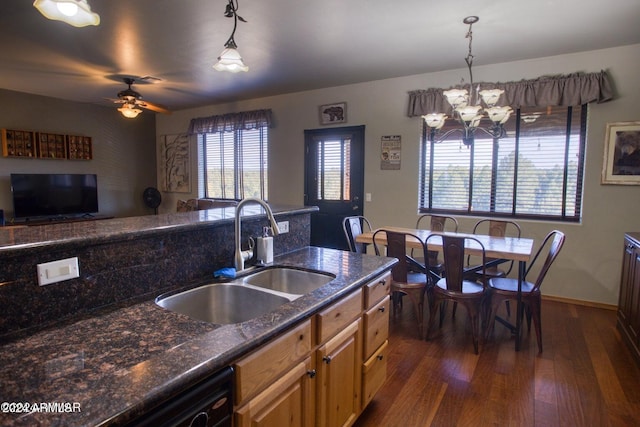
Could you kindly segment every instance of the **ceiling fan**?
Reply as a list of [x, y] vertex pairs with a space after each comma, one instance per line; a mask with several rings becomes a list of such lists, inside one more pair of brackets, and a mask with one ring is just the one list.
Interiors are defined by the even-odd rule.
[[147, 101], [143, 101], [140, 93], [132, 89], [132, 85], [136, 82], [136, 79], [131, 77], [124, 77], [123, 79], [124, 83], [128, 85], [127, 89], [117, 92], [118, 99], [112, 99], [113, 102], [117, 104], [122, 104], [122, 106], [117, 110], [120, 111], [124, 117], [130, 118], [134, 118], [143, 111], [139, 108], [142, 108], [165, 114], [171, 114], [171, 112], [166, 108], [160, 105], [151, 103]]

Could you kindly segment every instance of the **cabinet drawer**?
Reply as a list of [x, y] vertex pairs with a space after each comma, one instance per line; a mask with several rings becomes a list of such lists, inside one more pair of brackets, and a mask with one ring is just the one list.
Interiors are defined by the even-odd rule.
[[252, 396], [272, 383], [297, 362], [308, 355], [311, 350], [311, 322], [308, 320], [282, 335], [255, 352], [237, 362], [234, 367], [236, 374], [235, 402], [237, 404]]
[[382, 345], [363, 365], [363, 397], [362, 408], [366, 407], [386, 380], [387, 374], [388, 341], [385, 341]]
[[392, 273], [388, 272], [383, 275], [375, 279], [364, 286], [365, 302], [365, 308], [369, 308], [375, 304], [386, 296], [389, 295], [390, 291], [391, 274]]
[[362, 313], [362, 294], [361, 290], [357, 290], [352, 294], [316, 315], [318, 336], [317, 339], [318, 344], [322, 343], [340, 331], [354, 319]]
[[390, 298], [388, 295], [376, 305], [364, 313], [364, 358], [365, 360], [382, 344], [388, 339], [389, 331], [389, 320]]

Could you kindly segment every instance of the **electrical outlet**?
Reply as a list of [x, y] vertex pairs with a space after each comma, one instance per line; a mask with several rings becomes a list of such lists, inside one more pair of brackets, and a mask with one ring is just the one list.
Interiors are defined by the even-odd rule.
[[289, 231], [289, 221], [284, 221], [280, 222], [277, 222], [278, 228], [280, 232], [280, 234], [288, 233]]
[[37, 273], [39, 286], [42, 286], [70, 279], [79, 277], [78, 257], [74, 257], [40, 264], [37, 264]]

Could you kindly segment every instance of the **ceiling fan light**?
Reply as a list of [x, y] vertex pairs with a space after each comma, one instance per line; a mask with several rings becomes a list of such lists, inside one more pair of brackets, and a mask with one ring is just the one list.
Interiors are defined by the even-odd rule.
[[127, 118], [134, 118], [138, 116], [142, 111], [141, 109], [135, 108], [135, 105], [128, 104], [124, 104], [121, 108], [118, 108], [118, 112], [119, 110], [123, 116]]
[[244, 64], [241, 56], [237, 49], [230, 47], [224, 49], [218, 58], [218, 62], [212, 67], [218, 71], [228, 71], [234, 73], [241, 72], [239, 71], [247, 72], [250, 68]]
[[61, 21], [76, 27], [82, 27], [90, 25], [98, 26], [100, 22], [100, 18], [98, 14], [92, 12], [90, 7], [86, 0], [35, 0], [33, 6], [40, 11], [40, 13], [48, 19]]

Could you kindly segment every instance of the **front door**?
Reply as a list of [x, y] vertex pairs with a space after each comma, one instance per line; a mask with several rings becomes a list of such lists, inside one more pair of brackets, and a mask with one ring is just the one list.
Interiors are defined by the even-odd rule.
[[364, 180], [364, 126], [347, 127], [310, 130], [305, 130], [305, 204], [318, 207], [319, 211], [311, 215], [311, 245], [348, 250], [347, 242], [342, 229], [343, 217], [363, 214]]

